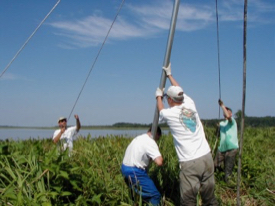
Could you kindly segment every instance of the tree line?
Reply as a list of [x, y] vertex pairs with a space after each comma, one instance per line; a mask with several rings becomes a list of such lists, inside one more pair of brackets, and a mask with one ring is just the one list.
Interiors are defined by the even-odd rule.
[[[250, 117], [245, 115], [245, 121], [244, 119], [245, 125], [245, 127], [274, 127], [275, 125], [275, 117], [268, 116], [264, 117]], [[131, 123], [123, 122], [120, 122], [113, 124], [112, 127], [121, 128], [125, 128], [129, 127], [134, 128], [141, 128], [148, 127], [148, 128], [153, 124], [147, 124]], [[211, 127], [216, 127], [217, 125], [222, 119], [203, 119], [201, 120], [204, 126]], [[239, 127], [240, 127], [241, 123], [242, 113], [240, 109], [239, 111], [234, 114], [234, 117]], [[158, 125], [162, 128], [168, 127], [168, 125], [166, 124], [160, 124]]]
[[[270, 116], [260, 117], [254, 117], [246, 116], [245, 114], [245, 127], [274, 127], [275, 125], [275, 117]], [[97, 129], [104, 128], [102, 129], [111, 128], [109, 129], [116, 128], [137, 128], [135, 129], [142, 128], [149, 128], [152, 124], [153, 123], [147, 124], [136, 123], [122, 122], [117, 122], [117, 123], [110, 125], [99, 125], [95, 126], [89, 125], [84, 125], [81, 127], [86, 128], [93, 128]], [[203, 119], [201, 120], [203, 125], [209, 127], [216, 127], [218, 123], [222, 120], [223, 116], [221, 119]], [[234, 117], [237, 122], [239, 128], [240, 128], [242, 115], [241, 109], [234, 114]], [[6, 126], [8, 125], [1, 126], [0, 124], [0, 128], [38, 128], [36, 127], [29, 127], [11, 126]], [[162, 128], [168, 128], [168, 124], [164, 123], [158, 125]], [[38, 127], [42, 129], [48, 127]]]
[[[244, 119], [245, 127], [274, 127], [275, 125], [275, 117], [270, 116], [260, 117], [256, 117], [244, 115]], [[216, 127], [217, 123], [221, 121], [223, 119], [210, 119], [208, 120], [202, 120], [203, 124], [206, 126], [212, 127]], [[239, 128], [241, 124], [242, 115], [242, 111], [240, 110], [239, 110], [234, 114], [234, 117], [238, 125]]]

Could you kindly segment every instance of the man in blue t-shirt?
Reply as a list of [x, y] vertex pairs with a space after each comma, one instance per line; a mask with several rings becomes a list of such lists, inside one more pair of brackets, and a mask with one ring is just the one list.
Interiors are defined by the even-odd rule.
[[238, 143], [237, 124], [235, 120], [232, 116], [232, 110], [224, 105], [221, 99], [218, 102], [223, 111], [225, 119], [219, 123], [220, 138], [220, 142], [215, 159], [215, 170], [221, 170], [221, 164], [224, 163], [225, 181], [226, 182], [227, 182], [229, 177], [232, 173], [234, 167], [236, 155], [237, 155], [239, 146], [238, 147]]

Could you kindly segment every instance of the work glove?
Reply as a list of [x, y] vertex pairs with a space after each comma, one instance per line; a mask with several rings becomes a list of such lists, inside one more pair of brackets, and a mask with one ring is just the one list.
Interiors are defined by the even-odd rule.
[[163, 70], [165, 70], [167, 76], [171, 75], [171, 63], [169, 63], [168, 67], [163, 67]]
[[220, 99], [219, 98], [218, 102], [221, 107], [223, 105], [223, 101]]
[[163, 96], [163, 92], [165, 88], [164, 87], [162, 91], [160, 88], [157, 88], [155, 95], [157, 99], [158, 96], [162, 96], [161, 97]]

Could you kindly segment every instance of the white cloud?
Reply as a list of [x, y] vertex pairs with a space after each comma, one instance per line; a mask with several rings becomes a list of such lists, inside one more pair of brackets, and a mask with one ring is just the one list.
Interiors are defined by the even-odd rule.
[[[125, 40], [131, 38], [147, 38], [154, 37], [164, 31], [166, 32], [170, 25], [173, 6], [173, 1], [153, 1], [143, 5], [127, 4], [125, 5], [117, 19], [112, 29], [108, 38], [108, 42], [116, 40]], [[54, 34], [66, 37], [65, 41], [62, 45], [63, 48], [84, 47], [96, 46], [102, 43], [114, 19], [105, 18], [103, 12], [95, 11], [95, 14], [79, 20], [53, 22], [50, 25], [58, 30]], [[179, 10], [177, 21], [177, 30], [185, 32], [198, 30], [206, 28], [209, 25], [215, 23], [216, 19], [215, 2], [202, 4], [194, 4], [192, 1], [192, 4], [181, 4]], [[218, 6], [219, 18], [220, 22], [228, 22], [243, 21], [243, 2], [238, 0], [230, 0], [219, 3]], [[252, 20], [255, 21], [261, 19], [260, 17], [261, 13], [270, 10], [270, 5], [269, 5], [258, 0], [251, 0]]]

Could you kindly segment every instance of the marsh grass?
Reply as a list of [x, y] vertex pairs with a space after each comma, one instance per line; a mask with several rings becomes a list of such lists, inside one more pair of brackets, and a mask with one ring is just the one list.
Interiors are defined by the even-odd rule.
[[[0, 205], [40, 205], [44, 206], [57, 205], [126, 205], [133, 205], [132, 198], [120, 172], [120, 167], [126, 147], [132, 139], [121, 136], [111, 136], [101, 137], [94, 139], [89, 135], [85, 137], [79, 136], [74, 143], [74, 149], [70, 157], [67, 152], [60, 153], [58, 147], [49, 139], [31, 139], [23, 141], [14, 141], [8, 140], [0, 142]], [[244, 136], [244, 142], [242, 166], [241, 200], [243, 205], [275, 205], [275, 164], [275, 147], [274, 142], [275, 128], [246, 128]], [[149, 173], [162, 195], [162, 205], [166, 206], [179, 205], [179, 188], [178, 175], [179, 171], [178, 162], [173, 144], [172, 136], [169, 134], [161, 138], [158, 143], [165, 162], [162, 167], [156, 167], [153, 163], [150, 168]], [[236, 205], [237, 158], [236, 163], [229, 185], [224, 183], [222, 173], [215, 173], [216, 183], [215, 194], [221, 205]], [[216, 138], [214, 128], [205, 128], [208, 141], [212, 149]], [[142, 205], [140, 197], [135, 197], [135, 205]]]

